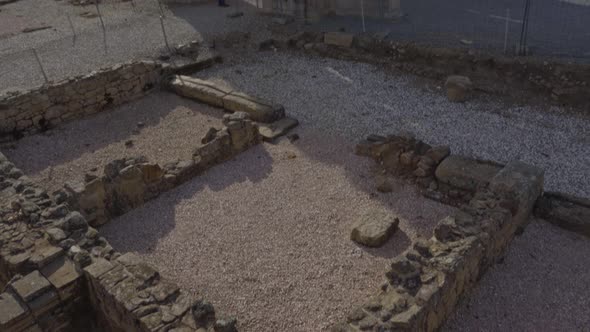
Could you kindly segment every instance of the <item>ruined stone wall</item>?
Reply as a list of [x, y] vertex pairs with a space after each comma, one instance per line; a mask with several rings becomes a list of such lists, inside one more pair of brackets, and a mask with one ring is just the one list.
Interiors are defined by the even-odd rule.
[[[384, 138], [374, 136], [357, 146], [357, 153], [375, 157], [385, 169], [419, 178], [432, 177], [430, 181], [445, 182], [470, 194], [467, 203], [462, 205], [458, 212], [440, 221], [435, 228], [432, 238], [415, 240], [405, 252], [395, 258], [386, 274], [386, 280], [377, 294], [348, 315], [347, 320], [334, 327], [334, 331], [436, 331], [452, 312], [462, 296], [472, 289], [485, 270], [503, 256], [513, 237], [528, 221], [536, 200], [542, 194], [544, 177], [543, 171], [519, 162], [512, 162], [496, 171], [491, 171], [485, 176], [477, 175], [481, 165], [467, 158], [453, 158], [446, 147], [432, 148], [413, 138], [396, 136]], [[457, 165], [453, 172], [445, 162], [449, 160]], [[441, 176], [440, 168], [448, 168], [445, 175]]]
[[140, 97], [158, 85], [164, 73], [162, 65], [154, 62], [138, 61], [114, 66], [96, 71], [89, 74], [42, 86], [28, 91], [6, 92], [0, 96], [0, 142], [15, 139], [27, 134], [45, 130], [63, 122], [100, 112], [109, 107], [115, 106]]
[[234, 332], [235, 320], [216, 319], [214, 307], [203, 299], [195, 300], [131, 253], [122, 255], [114, 250], [92, 225], [100, 224], [128, 211], [199, 174], [206, 169], [230, 158], [261, 141], [257, 126], [244, 113], [238, 112], [224, 117], [225, 128], [211, 131], [204, 140], [204, 145], [197, 148], [191, 160], [175, 162], [163, 167], [148, 162], [143, 158], [130, 158], [115, 161], [106, 166], [102, 176], [90, 179], [79, 187], [70, 185], [71, 191], [62, 190], [51, 196], [36, 185], [0, 153], [0, 285], [4, 291], [0, 295], [0, 330], [19, 331], [38, 329], [45, 331], [57, 331], [65, 329], [89, 330], [91, 322], [111, 331], [151, 331], [177, 329], [184, 331], [210, 330]]

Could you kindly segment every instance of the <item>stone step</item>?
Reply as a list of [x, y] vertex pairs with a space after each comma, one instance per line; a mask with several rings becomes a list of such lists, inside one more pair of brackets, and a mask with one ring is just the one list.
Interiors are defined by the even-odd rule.
[[273, 122], [284, 118], [285, 114], [284, 107], [279, 104], [275, 104], [269, 101], [242, 93], [213, 82], [181, 75], [174, 75], [168, 82], [169, 89], [182, 96], [217, 107], [221, 107], [230, 112], [247, 112], [253, 120], [258, 122], [267, 123]]

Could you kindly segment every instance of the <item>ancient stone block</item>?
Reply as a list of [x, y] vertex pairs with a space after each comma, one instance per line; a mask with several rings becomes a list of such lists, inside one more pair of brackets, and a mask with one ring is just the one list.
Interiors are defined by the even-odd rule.
[[378, 247], [384, 244], [387, 240], [397, 229], [400, 220], [394, 215], [376, 211], [372, 211], [362, 216], [360, 220], [355, 225], [351, 233], [351, 240], [352, 240], [360, 244], [372, 247]]
[[354, 39], [354, 35], [346, 33], [334, 32], [329, 32], [324, 34], [324, 43], [328, 45], [332, 45], [336, 46], [347, 47], [347, 48], [351, 47]]
[[35, 323], [27, 307], [20, 299], [10, 292], [5, 292], [0, 294], [0, 316], [0, 330], [5, 331], [22, 331]]
[[23, 301], [28, 302], [51, 289], [52, 287], [50, 283], [39, 271], [35, 270], [22, 278], [8, 285]]
[[271, 102], [242, 93], [236, 92], [231, 92], [231, 93], [223, 97], [223, 105], [224, 109], [234, 112], [244, 112], [250, 115], [251, 119], [255, 121], [269, 123], [280, 119], [284, 117], [284, 108], [280, 105], [272, 104]]
[[259, 124], [259, 132], [262, 136], [265, 141], [271, 141], [279, 137], [284, 135], [291, 129], [298, 125], [298, 120], [289, 117], [285, 117], [285, 118], [269, 124]]
[[182, 96], [196, 100], [217, 107], [224, 107], [224, 103], [222, 99], [231, 92], [231, 90], [213, 82], [198, 79], [186, 76], [175, 75], [168, 83], [168, 86], [176, 93]]
[[483, 163], [473, 159], [453, 155], [448, 157], [442, 161], [435, 171], [436, 178], [440, 181], [447, 184], [464, 190], [475, 191], [478, 187], [482, 187], [488, 184], [493, 177], [500, 171], [501, 167], [495, 165]]
[[471, 81], [468, 77], [455, 75], [456, 76], [449, 76], [446, 81], [445, 84], [448, 99], [452, 102], [463, 102], [467, 100], [472, 87]]
[[70, 260], [63, 256], [62, 257], [54, 261], [42, 269], [41, 272], [53, 286], [57, 291], [62, 301], [78, 296], [79, 289], [78, 289], [81, 277], [81, 275], [77, 270], [74, 264]]

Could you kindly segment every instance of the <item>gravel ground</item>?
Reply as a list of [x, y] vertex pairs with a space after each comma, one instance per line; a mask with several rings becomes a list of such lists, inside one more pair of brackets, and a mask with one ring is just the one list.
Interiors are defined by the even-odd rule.
[[330, 134], [337, 134], [355, 142], [370, 133], [395, 133], [403, 130], [415, 133], [417, 137], [429, 143], [450, 145], [454, 153], [505, 163], [517, 159], [543, 168], [546, 172], [546, 189], [564, 192], [590, 198], [590, 118], [571, 115], [558, 108], [530, 106], [505, 105], [495, 96], [482, 96], [464, 104], [450, 104], [439, 88], [423, 84], [412, 76], [389, 72], [372, 65], [290, 54], [266, 52], [260, 53], [257, 58], [232, 65], [213, 67], [196, 75], [225, 82], [239, 89], [283, 104], [289, 114], [300, 120], [303, 126], [315, 128]]
[[[162, 274], [172, 278], [182, 287], [212, 302], [221, 314], [237, 317], [241, 331], [321, 331], [339, 321], [357, 305], [378, 289], [390, 258], [402, 252], [417, 234], [430, 235], [435, 222], [452, 212], [452, 208], [422, 198], [410, 187], [397, 183], [392, 194], [376, 194], [372, 180], [371, 161], [351, 154], [352, 141], [301, 128], [298, 132], [302, 138], [292, 144], [286, 139], [275, 145], [265, 144], [242, 153], [236, 159], [215, 167], [196, 179], [121, 217], [101, 228], [101, 232], [118, 251], [137, 253], [159, 268]], [[349, 240], [351, 225], [361, 215], [372, 210], [394, 213], [401, 217], [400, 229], [381, 249], [368, 249], [359, 247]]]
[[[101, 113], [60, 126], [45, 133], [26, 137], [17, 142], [15, 148], [3, 151], [10, 160], [26, 174], [50, 191], [61, 188], [67, 180], [83, 180], [86, 172], [94, 168], [102, 169], [107, 163], [115, 159], [143, 155], [149, 160], [163, 164], [179, 159], [189, 159], [209, 127], [221, 125], [222, 111], [189, 101], [172, 94], [156, 92], [137, 101], [126, 104], [111, 111]], [[125, 146], [128, 140], [133, 140], [133, 147]], [[139, 122], [143, 123], [143, 128], [138, 127]]]
[[[0, 16], [0, 91], [6, 89], [29, 88], [41, 85], [44, 81], [41, 71], [32, 51], [35, 47], [49, 80], [55, 81], [68, 77], [87, 73], [98, 68], [135, 59], [152, 58], [165, 53], [165, 44], [160, 22], [157, 1], [135, 1], [135, 7], [129, 2], [108, 2], [99, 6], [107, 34], [103, 34], [99, 17], [81, 17], [83, 13], [97, 14], [96, 6], [71, 6], [65, 1], [21, 0], [1, 7]], [[169, 44], [173, 46], [191, 40], [211, 40], [236, 31], [251, 31], [255, 34], [262, 34], [266, 31], [264, 27], [270, 18], [257, 15], [253, 7], [240, 7], [245, 15], [239, 18], [231, 19], [225, 16], [235, 8], [219, 8], [212, 3], [196, 6], [164, 7], [166, 32]], [[37, 28], [47, 26], [52, 28], [28, 33], [21, 33], [24, 28]], [[68, 16], [72, 23], [70, 27]]]
[[474, 292], [463, 302], [441, 331], [445, 332], [458, 331], [543, 331], [547, 332], [568, 331], [590, 331], [590, 269], [590, 241], [583, 236], [563, 230], [544, 221], [534, 221], [526, 228], [525, 233], [513, 242], [503, 263], [495, 266], [483, 276]]

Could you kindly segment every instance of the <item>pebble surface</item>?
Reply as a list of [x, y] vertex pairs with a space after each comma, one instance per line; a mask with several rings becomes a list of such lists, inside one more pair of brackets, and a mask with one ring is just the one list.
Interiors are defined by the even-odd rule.
[[[102, 227], [101, 232], [117, 250], [136, 252], [159, 268], [161, 273], [177, 282], [180, 286], [212, 302], [221, 316], [227, 315], [237, 317], [240, 331], [325, 331], [338, 322], [378, 289], [391, 258], [405, 250], [417, 235], [429, 236], [437, 221], [453, 212], [453, 208], [424, 199], [411, 187], [395, 181], [393, 193], [381, 194], [376, 192], [371, 169], [372, 161], [351, 154], [351, 143], [316, 131], [300, 128], [296, 131], [302, 137], [293, 143], [284, 138], [279, 144], [263, 144], [242, 153], [236, 159], [216, 166], [197, 178]], [[356, 245], [349, 236], [355, 222], [369, 210], [398, 215], [401, 220], [400, 228], [381, 248], [371, 249]]]
[[198, 72], [196, 76], [222, 81], [243, 91], [283, 104], [290, 115], [298, 119], [303, 126], [310, 126], [330, 134], [336, 134], [357, 141], [370, 134], [384, 134], [408, 131], [431, 145], [450, 145], [452, 153], [504, 163], [517, 159], [545, 170], [545, 190], [563, 192], [584, 197], [590, 196], [590, 118], [567, 114], [558, 108], [507, 105], [492, 96], [480, 96], [465, 103], [450, 103], [441, 89], [420, 83], [414, 76], [388, 72], [373, 65], [290, 54], [266, 52], [255, 58], [231, 65], [214, 67], [203, 72]]
[[60, 188], [69, 180], [83, 181], [85, 173], [95, 168], [101, 175], [104, 166], [113, 160], [128, 157], [146, 156], [150, 162], [155, 162], [161, 165], [180, 159], [190, 159], [195, 148], [201, 145], [201, 139], [210, 127], [221, 127], [222, 111], [167, 93], [155, 92], [141, 99], [110, 110], [67, 123], [44, 133], [25, 137], [17, 142], [14, 149], [3, 149], [3, 153], [22, 171], [50, 192]]

